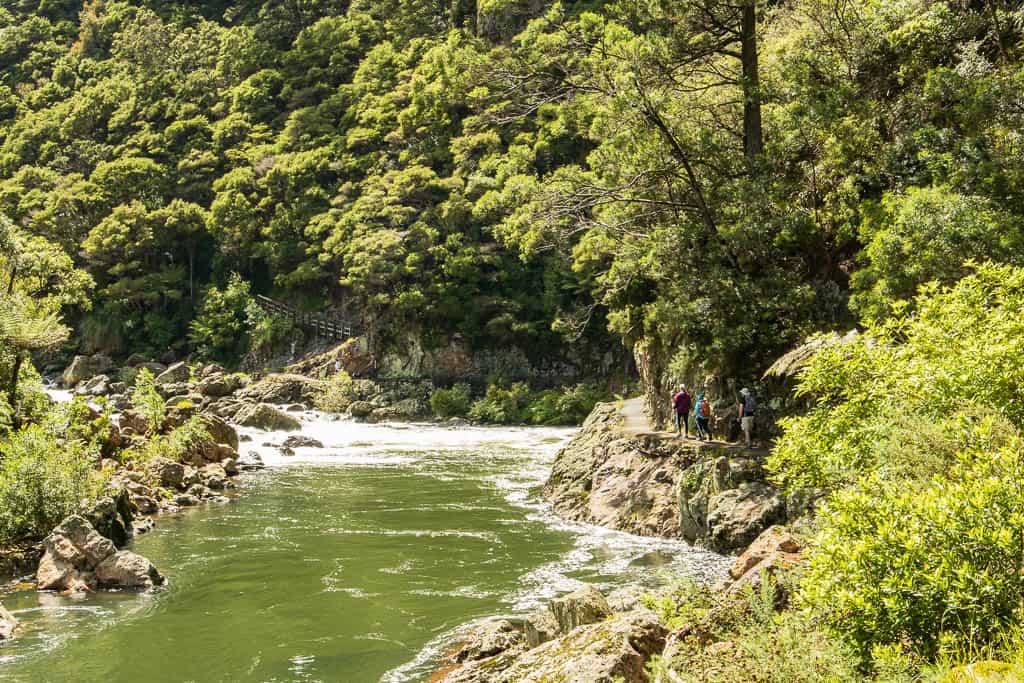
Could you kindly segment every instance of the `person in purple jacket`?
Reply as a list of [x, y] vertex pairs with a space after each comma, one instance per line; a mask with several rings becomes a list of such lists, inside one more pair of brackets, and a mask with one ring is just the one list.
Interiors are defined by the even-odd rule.
[[678, 392], [672, 397], [672, 405], [675, 416], [675, 424], [677, 432], [681, 437], [684, 433], [686, 438], [689, 438], [688, 431], [688, 423], [689, 413], [691, 406], [691, 397], [688, 392], [685, 384], [680, 384]]

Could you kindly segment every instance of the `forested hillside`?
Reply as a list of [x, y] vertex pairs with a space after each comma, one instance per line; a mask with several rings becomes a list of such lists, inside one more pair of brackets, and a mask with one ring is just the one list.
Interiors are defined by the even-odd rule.
[[[773, 681], [967, 681], [977, 672], [951, 667], [999, 658], [993, 672], [1024, 676], [1024, 13], [1014, 0], [375, 0], [0, 0], [0, 557], [38, 545], [59, 523], [120, 485], [142, 515], [212, 500], [239, 465], [234, 423], [282, 436], [275, 459], [325, 445], [301, 430], [304, 424], [335, 433], [317, 409], [357, 420], [456, 419], [390, 440], [443, 451], [463, 418], [478, 423], [572, 425], [638, 374], [653, 414], [649, 423], [636, 403], [601, 408], [581, 431], [571, 502], [615, 499], [625, 518], [724, 519], [771, 504], [743, 542], [764, 555], [732, 577], [757, 581], [720, 592], [686, 586], [645, 601], [670, 645], [634, 654], [630, 680]], [[735, 390], [752, 385], [762, 403], [744, 401], [741, 411], [763, 445], [700, 444], [659, 432], [673, 386], [682, 380], [711, 395], [716, 439], [733, 426]], [[260, 294], [305, 311], [342, 312], [365, 333], [346, 347], [313, 350], [283, 374], [255, 377], [292, 361], [262, 362], [296, 338], [289, 322], [256, 306]], [[444, 460], [444, 468], [481, 470], [480, 491], [527, 464], [470, 440], [472, 461]], [[399, 362], [440, 348], [477, 374], [439, 379]], [[63, 380], [87, 397], [53, 404], [36, 371], [78, 355]], [[479, 351], [530, 366], [532, 384], [465, 360]], [[679, 445], [693, 480], [674, 479], [647, 440]], [[591, 498], [596, 466], [627, 483]], [[781, 361], [788, 384], [762, 381], [775, 360]], [[445, 499], [440, 511], [496, 510]], [[619, 445], [607, 450], [587, 434], [599, 428]], [[394, 475], [418, 461], [396, 450]]]
[[657, 385], [663, 375], [753, 377], [778, 353], [811, 332], [884, 316], [925, 281], [958, 279], [968, 258], [1020, 259], [1021, 170], [1021, 12], [1010, 2], [968, 2], [799, 0], [753, 4], [712, 0], [548, 3], [504, 1], [436, 3], [402, 0], [210, 2], [5, 1], [0, 16], [0, 208], [22, 231], [61, 246], [94, 281], [87, 307], [68, 310], [82, 348], [121, 353], [188, 347], [185, 341], [205, 295], [237, 272], [253, 290], [312, 307], [346, 305], [386, 340], [411, 329], [433, 340], [459, 332], [477, 345], [517, 345], [553, 353], [566, 344], [623, 342], [643, 350], [645, 379]]

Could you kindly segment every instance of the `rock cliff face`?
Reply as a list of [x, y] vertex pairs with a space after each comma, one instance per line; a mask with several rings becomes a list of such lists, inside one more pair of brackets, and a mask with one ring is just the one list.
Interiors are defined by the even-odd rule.
[[552, 680], [567, 683], [640, 683], [648, 680], [645, 670], [647, 662], [664, 647], [667, 631], [653, 612], [641, 607], [615, 613], [602, 593], [589, 586], [552, 602], [548, 609], [523, 619], [496, 619], [482, 624], [469, 634], [444, 667], [430, 680], [442, 683], [542, 683]]
[[749, 545], [766, 527], [786, 521], [786, 500], [766, 481], [759, 454], [730, 445], [682, 441], [665, 434], [633, 434], [623, 428], [622, 416], [615, 405], [603, 404], [596, 407], [575, 438], [558, 453], [549, 479], [545, 486], [545, 495], [558, 513], [570, 519], [644, 535], [681, 538], [720, 552], [737, 552]]

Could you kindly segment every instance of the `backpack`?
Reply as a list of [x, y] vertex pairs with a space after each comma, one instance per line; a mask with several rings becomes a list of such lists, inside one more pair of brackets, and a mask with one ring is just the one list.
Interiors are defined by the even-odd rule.
[[698, 412], [699, 416], [705, 418], [710, 416], [710, 408], [708, 399], [704, 399], [699, 402], [698, 407]]
[[745, 397], [744, 402], [744, 414], [751, 415], [755, 413], [757, 406], [756, 400], [751, 392]]

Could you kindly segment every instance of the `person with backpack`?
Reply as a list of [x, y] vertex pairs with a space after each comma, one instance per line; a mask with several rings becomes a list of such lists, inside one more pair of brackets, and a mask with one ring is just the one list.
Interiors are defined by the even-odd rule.
[[711, 441], [710, 424], [711, 409], [710, 402], [703, 391], [698, 396], [695, 411], [695, 420], [698, 436], [701, 441]]
[[753, 447], [752, 435], [754, 428], [754, 422], [757, 406], [756, 400], [752, 392], [746, 388], [742, 388], [740, 394], [740, 398], [737, 405], [742, 430], [744, 434], [746, 442], [746, 446], [748, 449]]
[[685, 384], [680, 384], [678, 392], [672, 397], [672, 405], [675, 416], [675, 424], [677, 433], [681, 438], [684, 432], [687, 439], [689, 438], [688, 431], [688, 425], [689, 413], [691, 406], [691, 397], [686, 388]]

